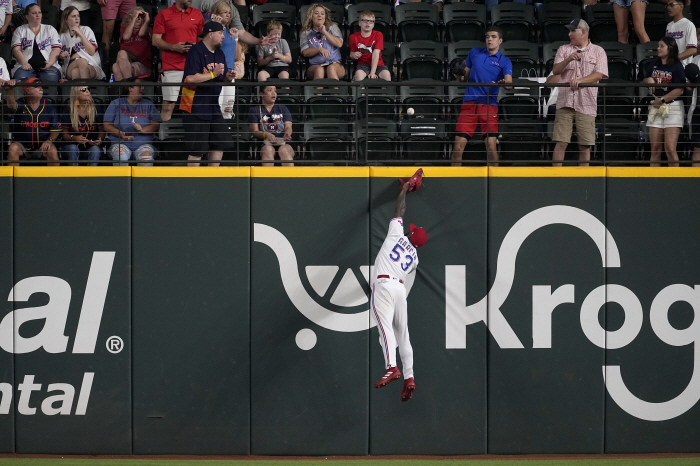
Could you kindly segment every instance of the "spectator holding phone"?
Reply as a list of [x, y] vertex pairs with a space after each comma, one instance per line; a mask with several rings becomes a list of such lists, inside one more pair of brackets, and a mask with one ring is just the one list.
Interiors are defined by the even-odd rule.
[[326, 78], [340, 80], [345, 74], [345, 69], [341, 63], [341, 56], [340, 49], [343, 44], [342, 34], [337, 25], [330, 20], [330, 10], [325, 6], [318, 4], [313, 4], [308, 10], [302, 26], [300, 37], [301, 52], [303, 56], [309, 59], [310, 65], [306, 73], [309, 79], [321, 79]]
[[119, 81], [133, 77], [139, 77], [143, 78], [151, 74], [152, 59], [151, 50], [152, 30], [149, 26], [150, 16], [140, 5], [129, 10], [122, 24], [120, 32], [120, 50], [112, 67], [115, 81]]
[[[97, 166], [97, 162], [101, 157], [103, 152], [100, 146], [104, 138], [104, 133], [102, 127], [102, 115], [98, 111], [87, 86], [72, 86], [68, 106], [68, 112], [63, 114], [60, 124], [62, 131], [62, 139], [67, 143], [63, 148], [64, 154], [68, 160], [74, 161], [81, 160], [90, 160], [89, 166]], [[69, 165], [78, 165], [76, 162]]]

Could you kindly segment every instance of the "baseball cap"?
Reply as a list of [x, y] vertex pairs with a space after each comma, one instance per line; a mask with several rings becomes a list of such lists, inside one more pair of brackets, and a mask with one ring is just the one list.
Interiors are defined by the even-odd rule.
[[422, 228], [418, 227], [411, 223], [409, 227], [411, 234], [410, 239], [412, 244], [417, 248], [422, 246], [427, 240], [427, 235], [426, 231]]
[[587, 22], [582, 19], [575, 19], [565, 26], [565, 27], [571, 31], [573, 31], [576, 29], [581, 29], [587, 32], [589, 32], [589, 26]]
[[204, 24], [202, 32], [199, 36], [200, 37], [206, 37], [208, 33], [212, 32], [223, 31], [224, 29], [223, 25], [220, 23], [212, 21], [211, 21]]
[[[26, 83], [33, 83], [40, 84], [42, 83], [41, 79], [34, 77], [30, 77], [23, 82]], [[27, 90], [32, 88], [32, 86], [24, 86], [22, 91], [26, 93]]]
[[700, 69], [697, 64], [693, 63], [689, 63], [691, 64], [686, 65], [685, 70], [686, 78], [692, 83], [696, 83], [700, 82]]

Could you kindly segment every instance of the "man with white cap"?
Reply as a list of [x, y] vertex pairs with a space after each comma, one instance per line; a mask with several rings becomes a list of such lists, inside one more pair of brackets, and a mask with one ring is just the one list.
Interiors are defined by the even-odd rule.
[[602, 48], [589, 42], [589, 25], [583, 19], [574, 19], [566, 26], [569, 31], [570, 44], [559, 46], [552, 71], [553, 76], [560, 76], [559, 82], [570, 86], [560, 88], [557, 103], [557, 108], [552, 139], [556, 143], [553, 154], [553, 166], [560, 166], [571, 137], [573, 126], [575, 122], [579, 148], [579, 160], [583, 166], [587, 166], [590, 159], [590, 147], [595, 145], [595, 120], [597, 113], [597, 87], [581, 87], [580, 84], [595, 83], [608, 77], [607, 55]]

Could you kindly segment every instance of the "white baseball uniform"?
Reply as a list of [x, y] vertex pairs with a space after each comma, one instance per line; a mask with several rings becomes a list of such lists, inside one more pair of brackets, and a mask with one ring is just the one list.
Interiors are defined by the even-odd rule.
[[[0, 57], [0, 79], [5, 80], [3, 81], [8, 81], [10, 80], [10, 76], [8, 68], [6, 63], [4, 59]], [[1, 98], [2, 94], [0, 91], [0, 96]]]
[[407, 322], [407, 313], [406, 290], [404, 283], [406, 276], [417, 269], [418, 261], [416, 249], [404, 234], [402, 218], [398, 217], [391, 220], [387, 236], [375, 261], [374, 270], [377, 277], [373, 286], [371, 299], [372, 313], [377, 323], [379, 334], [379, 341], [384, 353], [386, 368], [397, 366], [396, 355], [396, 347], [398, 346], [402, 362], [403, 378], [407, 379], [413, 376], [413, 353], [409, 338]]
[[[105, 79], [105, 74], [102, 68], [99, 54], [96, 50], [94, 55], [90, 55], [85, 49], [82, 40], [79, 36], [71, 36], [69, 31], [60, 35], [60, 41], [62, 45], [62, 51], [68, 51], [71, 56], [77, 53], [80, 57], [85, 58], [88, 62], [96, 71], [96, 75], [95, 79]], [[92, 45], [98, 47], [93, 30], [86, 26], [80, 26], [81, 31]], [[62, 72], [65, 77], [70, 59], [65, 59], [63, 62]]]
[[[676, 40], [678, 47], [679, 53], [683, 52], [688, 48], [697, 48], [697, 42], [696, 29], [693, 23], [688, 18], [683, 18], [676, 22], [670, 21], [666, 28], [666, 36], [671, 37]], [[683, 65], [685, 66], [691, 63], [693, 57], [688, 57], [682, 61]]]
[[6, 15], [12, 15], [13, 11], [12, 0], [0, 0], [0, 27], [4, 26], [5, 23]]
[[[62, 47], [57, 31], [53, 26], [42, 24], [39, 33], [36, 37], [26, 24], [15, 29], [12, 38], [12, 49], [19, 47], [26, 60], [29, 60], [33, 53], [35, 39], [43, 56], [48, 62], [52, 50], [56, 48], [60, 49]], [[11, 73], [14, 75], [15, 71], [22, 66], [18, 61]], [[53, 66], [59, 70], [61, 69], [57, 61]]]

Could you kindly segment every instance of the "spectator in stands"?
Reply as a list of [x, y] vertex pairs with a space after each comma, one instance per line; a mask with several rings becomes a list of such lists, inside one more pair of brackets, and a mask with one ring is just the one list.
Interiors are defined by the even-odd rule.
[[676, 41], [679, 53], [678, 58], [684, 66], [689, 64], [697, 51], [697, 36], [696, 29], [692, 22], [683, 16], [683, 12], [684, 4], [678, 0], [670, 0], [666, 5], [667, 11], [672, 20], [666, 27], [666, 36], [671, 37]]
[[[294, 151], [291, 145], [285, 143], [291, 141], [292, 131], [292, 118], [291, 113], [286, 106], [274, 104], [277, 97], [276, 86], [264, 86], [260, 87], [261, 105], [252, 108], [249, 114], [249, 129], [255, 138], [264, 142], [260, 150], [262, 161], [274, 161], [276, 153], [283, 162], [281, 166], [293, 166]], [[274, 166], [272, 162], [261, 164], [265, 166]]]
[[150, 100], [143, 97], [144, 87], [138, 83], [142, 81], [138, 79], [124, 80], [125, 86], [121, 91], [127, 95], [111, 102], [104, 115], [104, 130], [108, 135], [111, 145], [108, 150], [116, 165], [126, 165], [128, 160], [138, 160], [140, 165], [151, 166], [156, 150], [152, 143], [155, 135], [159, 131], [161, 118], [155, 106]]
[[59, 3], [62, 16], [66, 9], [70, 7], [74, 7], [78, 10], [80, 18], [80, 24], [88, 27], [94, 30], [95, 24], [95, 19], [93, 14], [90, 8], [90, 0], [59, 0], [58, 5]]
[[37, 77], [43, 80], [58, 82], [61, 77], [60, 67], [57, 61], [62, 48], [58, 33], [53, 26], [41, 24], [42, 14], [40, 6], [36, 4], [31, 4], [25, 10], [25, 15], [28, 23], [15, 29], [12, 39], [12, 51], [17, 63], [13, 71], [13, 76], [16, 81], [33, 77]]
[[570, 140], [574, 122], [576, 125], [581, 165], [587, 166], [590, 159], [590, 147], [595, 145], [595, 118], [597, 114], [597, 87], [578, 87], [583, 83], [595, 83], [608, 77], [607, 55], [602, 48], [589, 41], [589, 25], [583, 20], [575, 19], [568, 24], [570, 44], [559, 46], [552, 71], [553, 76], [561, 76], [559, 82], [563, 84], [568, 83], [570, 87], [560, 87], [557, 99], [557, 108], [552, 139], [556, 143], [553, 153], [554, 166], [560, 166], [565, 156], [565, 152]]
[[[466, 87], [460, 112], [455, 131], [456, 133], [451, 156], [453, 166], [460, 166], [464, 149], [468, 141], [474, 134], [478, 124], [484, 137], [488, 159], [491, 165], [496, 165], [499, 159], [496, 145], [498, 135], [497, 98], [499, 87], [483, 86]], [[471, 83], [512, 83], [512, 62], [500, 52], [500, 45], [503, 41], [503, 32], [500, 28], [491, 26], [486, 31], [486, 48], [473, 48], [467, 56], [463, 73], [464, 79]]]
[[[226, 58], [227, 67], [230, 69], [235, 69], [236, 53], [238, 38], [238, 31], [231, 27], [231, 20], [233, 7], [228, 1], [222, 0], [215, 3], [211, 9], [211, 21], [213, 21], [221, 23], [224, 29], [224, 40], [221, 46], [221, 50], [223, 51]], [[235, 36], [230, 32], [235, 31]]]
[[[220, 84], [225, 80], [230, 82], [234, 79], [235, 71], [228, 69], [224, 54], [220, 47], [224, 37], [223, 26], [216, 22], [208, 22], [203, 26], [202, 41], [194, 45], [187, 54], [187, 59], [184, 69], [184, 84], [179, 108], [184, 112], [183, 118], [184, 128], [187, 135], [185, 146], [188, 153], [189, 166], [199, 166], [199, 161], [208, 153], [209, 166], [218, 166], [224, 151], [232, 147], [232, 139], [229, 129], [222, 116], [219, 101], [222, 86]], [[190, 87], [186, 84], [210, 82], [211, 86]]]
[[89, 27], [80, 25], [80, 15], [76, 7], [70, 6], [63, 11], [60, 30], [60, 39], [62, 47], [60, 57], [63, 61], [63, 69], [64, 75], [68, 80], [81, 79], [94, 79], [103, 80], [105, 77], [94, 33]]
[[109, 52], [113, 38], [115, 21], [118, 15], [121, 20], [123, 20], [130, 9], [137, 5], [135, 0], [97, 0], [97, 2], [101, 7], [102, 20], [103, 20], [102, 40], [105, 50], [105, 56], [109, 56]]
[[350, 55], [352, 59], [357, 60], [357, 65], [354, 79], [359, 82], [369, 76], [370, 80], [380, 78], [390, 82], [391, 74], [388, 68], [384, 63], [382, 59], [383, 41], [383, 33], [373, 30], [375, 22], [375, 16], [373, 12], [369, 10], [365, 10], [359, 15], [360, 31], [350, 35], [349, 39]]
[[[67, 159], [72, 161], [87, 160], [94, 161], [88, 166], [97, 166], [97, 162], [101, 157], [103, 152], [100, 146], [104, 138], [104, 133], [102, 127], [103, 117], [98, 110], [91, 96], [89, 86], [73, 86], [71, 89], [67, 112], [64, 112], [60, 122], [60, 127], [62, 131], [62, 139], [67, 143], [62, 149]], [[78, 165], [76, 162], [70, 165]]]
[[[7, 107], [14, 112], [14, 120], [12, 131], [14, 141], [9, 147], [7, 157], [8, 162], [18, 162], [22, 156], [29, 158], [45, 158], [49, 165], [58, 165], [58, 152], [54, 144], [60, 133], [58, 116], [53, 105], [43, 97], [43, 90], [41, 86], [28, 86], [24, 85], [23, 90], [25, 97], [15, 100], [14, 89], [7, 92]], [[41, 84], [41, 79], [30, 77], [23, 84]]]
[[[654, 95], [654, 99], [650, 106], [647, 124], [651, 146], [651, 166], [659, 166], [663, 146], [670, 166], [678, 166], [678, 155], [676, 149], [679, 135], [684, 123], [684, 115], [683, 104], [679, 98], [683, 94], [684, 88], [680, 87], [673, 88], [665, 87], [650, 87], [649, 91]], [[675, 40], [670, 37], [664, 37], [659, 41], [657, 51], [657, 60], [649, 64], [645, 74], [644, 82], [660, 84], [681, 83], [686, 83], [684, 66], [678, 61], [678, 48]]]
[[12, 20], [13, 9], [13, 5], [12, 0], [0, 0], [0, 37], [4, 37], [8, 33], [10, 24]]
[[650, 41], [644, 26], [645, 14], [647, 0], [613, 0], [613, 10], [617, 28], [618, 41], [622, 43], [628, 43], [629, 31], [629, 17], [631, 12], [634, 29], [640, 43], [645, 43]]
[[[9, 71], [6, 63], [4, 59], [0, 56], [0, 89], [12, 88], [15, 86], [16, 82], [10, 79]], [[0, 91], [0, 97], [3, 95]]]
[[140, 5], [129, 10], [122, 23], [120, 30], [120, 50], [117, 55], [116, 61], [112, 67], [115, 82], [134, 77], [144, 78], [151, 74], [152, 59], [151, 50], [152, 30], [150, 26], [150, 16]]
[[[211, 11], [213, 6], [217, 3], [222, 0], [192, 0], [192, 7], [197, 9], [201, 11], [204, 17], [207, 22], [211, 20]], [[245, 0], [235, 0], [233, 3], [229, 0], [224, 0], [235, 9], [234, 4], [244, 6], [246, 6]], [[240, 15], [238, 20], [240, 23]]]
[[308, 10], [302, 25], [300, 37], [301, 52], [303, 56], [309, 59], [310, 65], [306, 73], [307, 77], [311, 79], [321, 79], [326, 78], [338, 80], [345, 75], [345, 70], [341, 62], [342, 33], [336, 24], [330, 20], [330, 10], [325, 6], [318, 4], [313, 4]]
[[[201, 10], [206, 22], [214, 20], [211, 15], [214, 14], [212, 10], [214, 5], [220, 1], [223, 1], [231, 7], [231, 18], [229, 23], [225, 26], [232, 37], [236, 31], [241, 41], [249, 45], [262, 45], [269, 44], [269, 39], [266, 37], [258, 38], [246, 31], [243, 24], [242, 24], [240, 15], [237, 9], [233, 6], [229, 0], [205, 0], [199, 3], [199, 7], [195, 6], [197, 8]], [[242, 5], [242, 3], [238, 3], [237, 4]]]
[[[200, 11], [191, 7], [192, 0], [177, 0], [173, 6], [159, 12], [155, 19], [152, 41], [154, 45], [162, 50], [162, 83], [182, 83], [186, 56], [191, 47], [197, 42], [197, 37], [202, 31], [204, 19]], [[162, 86], [163, 100], [161, 114], [162, 120], [167, 122], [170, 118], [179, 94], [179, 86]]]
[[283, 30], [282, 26], [278, 21], [272, 20], [267, 23], [267, 34], [270, 40], [270, 45], [256, 46], [257, 64], [260, 70], [257, 75], [258, 81], [265, 81], [271, 78], [287, 79], [297, 77], [293, 69], [290, 65], [292, 62], [292, 57], [289, 45], [285, 39], [281, 38]]

